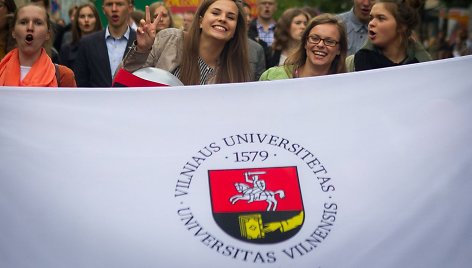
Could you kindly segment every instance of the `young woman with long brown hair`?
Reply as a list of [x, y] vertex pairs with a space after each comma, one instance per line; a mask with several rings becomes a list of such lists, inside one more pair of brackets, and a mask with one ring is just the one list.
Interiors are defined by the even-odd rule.
[[318, 76], [331, 74], [344, 73], [346, 70], [345, 65], [345, 61], [347, 53], [347, 37], [344, 25], [335, 15], [325, 13], [317, 16], [310, 21], [302, 35], [301, 42], [297, 50], [286, 59], [284, 65], [270, 68], [262, 74], [260, 80], [272, 80]]
[[309, 14], [305, 12], [300, 8], [289, 8], [283, 12], [280, 18], [278, 19], [274, 33], [274, 38], [267, 61], [267, 68], [283, 65], [288, 56], [298, 48], [301, 40], [302, 35], [308, 23], [311, 18]]
[[397, 66], [407, 64], [422, 62], [431, 60], [431, 57], [421, 44], [414, 39], [413, 34], [414, 29], [419, 21], [419, 14], [418, 10], [421, 5], [421, 0], [377, 0], [373, 6], [370, 13], [370, 21], [368, 25], [368, 39], [366, 44], [355, 54], [347, 59], [346, 64], [349, 71], [358, 71]]
[[190, 30], [186, 33], [179, 29], [163, 29], [156, 34], [156, 27], [160, 19], [160, 14], [151, 22], [149, 8], [146, 6], [146, 19], [142, 20], [138, 28], [136, 44], [130, 51], [123, 61], [123, 66], [126, 70], [132, 72], [143, 67], [156, 67], [170, 72], [179, 78], [184, 85], [190, 85], [239, 82], [250, 81], [250, 70], [248, 60], [246, 25], [242, 6], [234, 0], [204, 0], [199, 6]]
[[102, 26], [98, 11], [94, 4], [90, 3], [86, 3], [79, 6], [76, 11], [74, 17], [74, 21], [72, 25], [72, 41], [69, 43], [62, 46], [60, 53], [60, 63], [71, 68], [72, 68], [76, 59], [78, 55], [78, 44], [81, 38], [86, 35], [95, 32], [102, 30]]

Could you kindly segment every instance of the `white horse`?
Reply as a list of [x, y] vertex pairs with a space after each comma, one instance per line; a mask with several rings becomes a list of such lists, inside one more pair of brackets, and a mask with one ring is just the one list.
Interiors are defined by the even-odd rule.
[[281, 199], [285, 197], [284, 191], [282, 190], [275, 191], [275, 192], [267, 190], [263, 190], [256, 188], [252, 188], [246, 184], [242, 183], [235, 183], [236, 190], [240, 193], [231, 197], [229, 201], [233, 204], [240, 200], [247, 200], [249, 204], [254, 201], [266, 201], [268, 204], [267, 211], [275, 211], [277, 206], [277, 202], [276, 195], [278, 194]]

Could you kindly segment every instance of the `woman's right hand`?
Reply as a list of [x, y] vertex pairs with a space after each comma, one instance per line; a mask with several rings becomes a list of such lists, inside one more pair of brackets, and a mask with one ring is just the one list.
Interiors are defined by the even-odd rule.
[[140, 24], [137, 29], [136, 35], [137, 45], [137, 49], [139, 52], [143, 52], [151, 50], [155, 38], [157, 33], [156, 28], [157, 30], [157, 25], [163, 13], [159, 13], [151, 23], [151, 17], [150, 13], [149, 6], [145, 6], [145, 19], [141, 19]]

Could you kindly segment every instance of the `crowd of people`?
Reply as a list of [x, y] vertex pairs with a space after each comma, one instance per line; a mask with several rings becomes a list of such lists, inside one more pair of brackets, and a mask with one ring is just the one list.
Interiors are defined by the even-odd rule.
[[435, 59], [472, 54], [472, 46], [466, 30], [460, 32], [453, 44], [446, 41], [444, 35], [425, 43], [419, 41], [414, 31], [419, 22], [420, 0], [353, 0], [353, 6], [349, 11], [339, 14], [322, 13], [311, 7], [295, 7], [285, 10], [277, 21], [274, 16], [277, 9], [277, 0], [256, 0], [257, 18], [251, 18], [251, 7], [242, 0], [203, 0], [195, 12], [185, 12], [182, 27], [176, 28], [170, 8], [162, 2], [153, 3], [143, 11], [135, 10], [133, 0], [104, 0], [102, 8], [106, 20], [104, 29], [96, 7], [93, 2], [71, 7], [69, 11], [71, 24], [53, 22], [48, 12], [50, 0], [36, 0], [17, 8], [13, 0], [0, 0], [0, 86], [70, 87], [112, 87], [115, 74], [122, 70], [131, 73], [142, 68], [153, 67], [167, 71], [178, 78], [184, 85], [195, 85], [300, 78], [374, 69], [422, 62]]

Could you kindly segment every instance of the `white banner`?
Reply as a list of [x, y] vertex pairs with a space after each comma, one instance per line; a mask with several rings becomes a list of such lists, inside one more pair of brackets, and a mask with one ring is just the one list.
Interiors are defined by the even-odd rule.
[[471, 76], [472, 56], [387, 69], [313, 78], [225, 85], [165, 88], [80, 89], [0, 88], [0, 267], [205, 267], [424, 267], [470, 267], [472, 263], [472, 123], [472, 81]]

